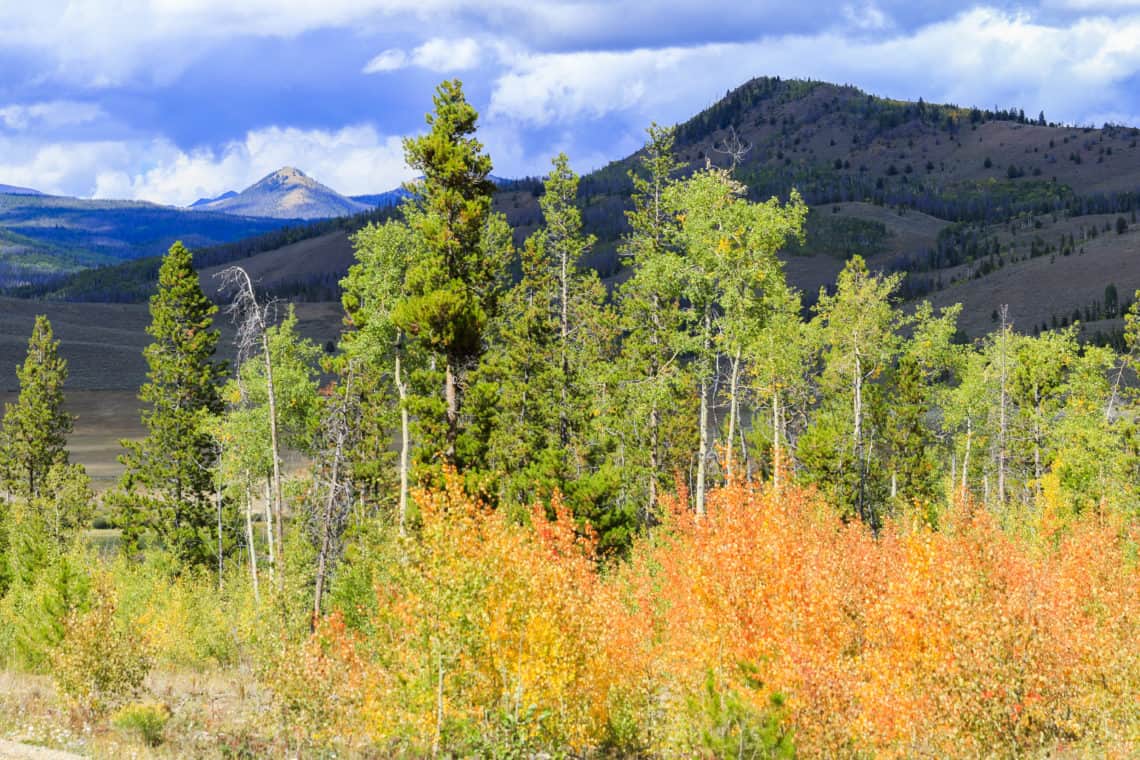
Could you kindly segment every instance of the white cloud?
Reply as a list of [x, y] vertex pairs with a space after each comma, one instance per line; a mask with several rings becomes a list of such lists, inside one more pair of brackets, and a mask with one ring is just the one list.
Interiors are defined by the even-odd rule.
[[467, 70], [478, 65], [480, 58], [480, 48], [477, 42], [471, 38], [455, 39], [432, 38], [416, 48], [411, 57], [413, 62], [419, 67], [438, 72]]
[[1091, 114], [1115, 108], [1125, 96], [1115, 87], [1140, 69], [1140, 16], [1116, 19], [1088, 18], [1063, 27], [1041, 24], [1028, 16], [978, 8], [905, 35], [897, 34], [886, 39], [849, 38], [836, 32], [768, 38], [751, 42], [611, 52], [576, 52], [519, 56], [495, 82], [489, 111], [491, 115], [539, 126], [624, 111], [663, 121], [685, 119], [752, 75], [765, 74], [853, 82], [876, 93], [971, 105], [1021, 106], [1034, 111], [1042, 107], [1052, 119], [1084, 120]]
[[147, 200], [174, 205], [186, 205], [201, 197], [217, 195], [226, 190], [240, 190], [284, 165], [295, 165], [311, 176], [346, 195], [385, 191], [412, 177], [404, 162], [400, 138], [382, 135], [370, 126], [352, 126], [334, 131], [273, 127], [248, 132], [243, 138], [214, 149], [182, 150], [165, 139], [130, 142], [75, 142], [34, 145], [25, 140], [0, 139], [0, 172], [0, 183], [25, 185], [56, 194]]
[[843, 16], [854, 28], [864, 31], [876, 31], [889, 28], [892, 24], [889, 18], [874, 2], [864, 2], [858, 5], [850, 4], [843, 6]]
[[462, 71], [476, 67], [480, 63], [481, 51], [479, 43], [472, 38], [449, 39], [436, 37], [428, 40], [408, 53], [399, 49], [389, 49], [382, 52], [369, 61], [363, 69], [363, 73], [371, 74], [393, 71], [412, 66], [438, 72]]
[[363, 73], [369, 74], [387, 72], [402, 69], [408, 65], [408, 56], [403, 50], [397, 49], [389, 49], [382, 52], [370, 60], [363, 69]]
[[0, 107], [0, 123], [10, 130], [25, 130], [33, 127], [49, 129], [90, 123], [98, 120], [105, 115], [101, 107], [94, 104], [74, 101], [58, 100], [24, 104], [13, 104]]

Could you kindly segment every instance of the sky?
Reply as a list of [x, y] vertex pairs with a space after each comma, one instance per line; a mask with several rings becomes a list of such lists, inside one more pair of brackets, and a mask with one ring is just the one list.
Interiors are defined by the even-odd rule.
[[561, 150], [582, 173], [629, 154], [642, 144], [646, 125], [680, 123], [752, 77], [764, 75], [852, 84], [879, 96], [986, 107], [1017, 107], [1067, 124], [1140, 123], [1140, 0], [1041, 0], [1035, 3], [855, 0], [851, 2], [702, 0], [481, 0], [462, 4], [435, 0], [0, 0], [0, 182], [81, 197], [144, 199], [177, 206], [245, 187], [281, 166], [293, 165], [344, 194], [382, 193], [412, 176], [403, 160], [401, 137], [422, 132], [435, 85], [456, 76], [480, 114], [480, 135], [501, 177], [541, 175]]

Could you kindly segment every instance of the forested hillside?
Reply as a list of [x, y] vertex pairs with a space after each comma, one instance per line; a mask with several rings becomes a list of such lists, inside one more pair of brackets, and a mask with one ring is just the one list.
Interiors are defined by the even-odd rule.
[[[37, 683], [55, 699], [0, 701], [0, 718], [58, 734], [53, 742], [111, 756], [139, 749], [185, 755], [812, 757], [1136, 754], [1140, 737], [1138, 615], [1140, 305], [1123, 290], [1100, 304], [1122, 320], [1119, 346], [1082, 344], [1074, 324], [1018, 327], [1003, 306], [977, 340], [962, 333], [962, 307], [917, 301], [906, 272], [872, 267], [860, 253], [889, 193], [905, 195], [923, 180], [904, 170], [877, 188], [845, 170], [769, 198], [739, 178], [764, 176], [761, 137], [781, 134], [779, 119], [710, 142], [728, 151], [704, 164], [691, 129], [650, 126], [644, 150], [586, 182], [560, 153], [540, 186], [495, 191], [474, 110], [457, 79], [438, 86], [425, 133], [404, 142], [407, 163], [420, 175], [407, 202], [351, 232], [352, 262], [340, 285], [345, 331], [326, 349], [301, 336], [295, 309], [279, 307], [243, 266], [220, 267], [236, 360], [223, 362], [218, 306], [205, 294], [192, 252], [175, 243], [161, 260], [149, 306], [140, 438], [123, 442], [123, 478], [99, 496], [66, 445], [75, 422], [64, 405], [69, 369], [47, 316], [37, 318], [2, 427], [0, 539], [0, 657], [17, 684]], [[1028, 194], [1010, 191], [905, 210], [897, 236], [935, 233], [970, 266], [973, 226], [1015, 211], [1023, 222], [1092, 201]], [[761, 81], [695, 121], [712, 128], [753, 108], [817, 102], [824, 118], [857, 118], [818, 85]], [[900, 124], [921, 124], [932, 140], [968, 139], [971, 112], [883, 103], [860, 118], [886, 140]], [[808, 295], [787, 274], [820, 241], [845, 246], [832, 283]], [[1048, 129], [1013, 114], [978, 114], [977, 129]], [[621, 275], [605, 283], [597, 270], [606, 255], [620, 261]], [[595, 213], [608, 203], [624, 222], [604, 229]], [[995, 236], [994, 259], [1016, 254]], [[847, 187], [872, 193], [867, 201], [841, 196]], [[1102, 196], [1122, 211], [1127, 195]]]

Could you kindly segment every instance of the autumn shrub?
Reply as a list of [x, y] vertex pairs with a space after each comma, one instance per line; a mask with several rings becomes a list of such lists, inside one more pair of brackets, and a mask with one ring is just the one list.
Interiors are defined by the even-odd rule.
[[[1140, 732], [1140, 652], [1140, 599], [1134, 526], [1092, 511], [1073, 520], [1062, 533], [1035, 541], [1003, 531], [994, 516], [967, 504], [941, 515], [938, 531], [913, 515], [873, 533], [859, 522], [845, 522], [813, 492], [788, 489], [781, 495], [744, 485], [710, 493], [708, 515], [698, 518], [678, 501], [656, 531], [634, 541], [628, 560], [604, 565], [556, 500], [553, 520], [537, 509], [525, 525], [473, 502], [451, 484], [441, 491], [417, 495], [423, 522], [417, 535], [403, 539], [393, 531], [370, 544], [372, 603], [332, 614], [300, 645], [283, 640], [278, 663], [265, 677], [299, 736], [321, 743], [344, 737], [388, 754], [441, 752], [488, 756], [552, 752], [714, 757], [744, 747], [750, 756], [935, 756], [1024, 755], [1067, 747], [1133, 749]], [[366, 584], [358, 571], [346, 599], [363, 594]]]
[[188, 668], [200, 670], [235, 665], [245, 644], [250, 644], [256, 630], [264, 626], [269, 610], [259, 609], [254, 603], [246, 568], [234, 564], [225, 571], [220, 588], [218, 578], [208, 572], [180, 569], [170, 556], [161, 552], [150, 552], [141, 564], [122, 558], [110, 565], [119, 599], [118, 616], [121, 621], [134, 621], [147, 641], [157, 665], [168, 668]]
[[116, 621], [116, 597], [110, 576], [104, 573], [97, 576], [92, 592], [92, 600], [88, 611], [73, 610], [66, 619], [64, 636], [52, 658], [51, 674], [61, 694], [75, 706], [91, 714], [100, 714], [116, 702], [138, 690], [152, 665], [152, 658], [142, 637], [133, 625]]

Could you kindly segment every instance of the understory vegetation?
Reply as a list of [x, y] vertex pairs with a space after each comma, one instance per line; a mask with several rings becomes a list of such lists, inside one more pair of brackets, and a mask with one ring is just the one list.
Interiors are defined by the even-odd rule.
[[[342, 283], [346, 330], [332, 353], [301, 339], [293, 311], [275, 306], [239, 266], [222, 273], [238, 340], [234, 366], [217, 362], [216, 306], [204, 296], [186, 247], [173, 245], [159, 268], [141, 398], [145, 438], [123, 442], [123, 481], [98, 497], [65, 446], [73, 423], [63, 405], [67, 369], [47, 318], [38, 318], [3, 427], [4, 499], [0, 521], [0, 657], [14, 683], [50, 683], [51, 706], [16, 687], [0, 699], [0, 731], [18, 734], [32, 713], [69, 731], [37, 740], [116, 756], [129, 751], [201, 756], [901, 757], [1136, 753], [1140, 736], [1140, 605], [1136, 367], [1140, 311], [1128, 309], [1121, 349], [1080, 344], [1076, 326], [1018, 333], [1002, 310], [987, 338], [968, 344], [956, 326], [960, 308], [899, 307], [900, 276], [873, 272], [853, 250], [833, 288], [821, 289], [807, 318], [800, 294], [788, 286], [776, 252], [804, 243], [808, 209], [798, 194], [755, 203], [729, 167], [683, 172], [673, 153], [673, 131], [653, 126], [631, 181], [630, 231], [620, 246], [631, 276], [610, 291], [581, 263], [597, 242], [583, 231], [576, 176], [564, 154], [555, 158], [541, 194], [542, 222], [521, 248], [492, 204], [491, 161], [475, 138], [476, 116], [456, 80], [439, 85], [425, 135], [404, 141], [408, 164], [421, 176], [396, 215], [355, 233], [356, 262]], [[96, 516], [117, 526], [116, 544], [97, 550], [83, 534]], [[865, 230], [836, 228], [835, 238], [855, 246]]]

